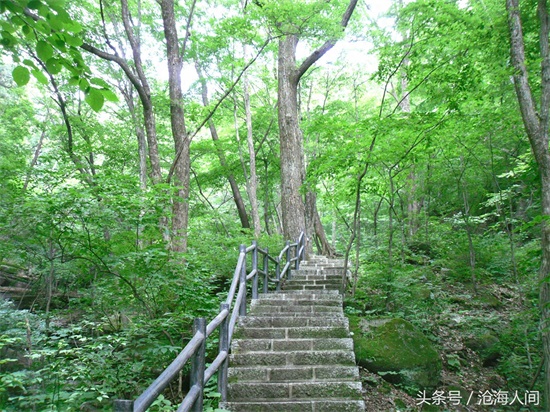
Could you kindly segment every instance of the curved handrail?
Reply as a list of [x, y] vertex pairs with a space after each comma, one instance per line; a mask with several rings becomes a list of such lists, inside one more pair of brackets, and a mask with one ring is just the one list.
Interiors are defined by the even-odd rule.
[[[275, 291], [279, 291], [284, 280], [290, 278], [292, 269], [299, 269], [300, 262], [304, 259], [305, 245], [305, 235], [303, 231], [295, 243], [286, 242], [285, 246], [276, 257], [272, 256], [267, 249], [260, 248], [254, 240], [250, 246], [240, 245], [238, 258], [227, 298], [221, 305], [218, 313], [207, 325], [203, 318], [195, 319], [192, 338], [172, 362], [136, 400], [114, 400], [114, 410], [118, 412], [128, 411], [143, 412], [147, 409], [181, 371], [188, 361], [192, 359], [191, 378], [190, 389], [177, 410], [179, 412], [202, 411], [204, 386], [218, 371], [218, 389], [224, 402], [227, 398], [227, 373], [230, 344], [238, 317], [246, 315], [247, 295], [247, 281], [252, 280], [252, 299], [257, 299], [259, 292], [259, 276], [263, 277], [262, 293], [269, 293], [269, 284], [275, 284]], [[219, 328], [219, 350], [213, 362], [206, 369], [205, 364], [205, 346], [207, 338]], [[275, 277], [270, 276], [270, 263], [274, 264]], [[247, 257], [250, 253], [250, 269], [247, 273]], [[261, 262], [258, 261], [261, 254]]]

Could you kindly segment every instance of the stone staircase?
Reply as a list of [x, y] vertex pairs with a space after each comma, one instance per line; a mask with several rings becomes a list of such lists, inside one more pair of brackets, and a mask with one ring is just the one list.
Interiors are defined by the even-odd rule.
[[342, 296], [339, 292], [343, 267], [342, 261], [316, 256], [302, 263], [299, 271], [292, 271], [292, 277], [283, 287], [283, 292], [262, 295], [257, 299], [252, 301], [248, 316], [240, 318], [235, 331], [232, 344], [229, 373], [228, 401], [219, 406], [229, 411], [294, 412], [353, 412], [365, 410], [360, 380], [347, 318], [343, 315]]

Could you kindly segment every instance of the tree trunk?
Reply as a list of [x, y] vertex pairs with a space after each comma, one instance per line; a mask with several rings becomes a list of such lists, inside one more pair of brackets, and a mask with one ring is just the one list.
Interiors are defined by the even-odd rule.
[[[31, 178], [32, 169], [35, 167], [38, 161], [41, 151], [46, 132], [47, 131], [43, 130], [40, 137], [39, 141], [35, 150], [33, 158], [30, 164], [27, 172], [25, 177], [25, 181], [23, 187], [23, 192], [26, 192], [29, 182]], [[46, 124], [50, 123], [49, 122], [49, 115], [48, 120], [44, 123]]]
[[175, 162], [175, 177], [174, 182], [176, 194], [173, 198], [173, 205], [171, 243], [171, 250], [175, 252], [186, 252], [187, 246], [188, 209], [190, 173], [190, 142], [185, 125], [185, 118], [183, 108], [183, 95], [181, 87], [181, 81], [182, 59], [180, 55], [179, 39], [177, 33], [173, 0], [162, 0], [160, 4], [162, 13], [165, 39], [166, 39], [169, 81], [170, 111], [171, 127], [176, 157]]
[[158, 152], [158, 145], [157, 141], [155, 117], [151, 97], [151, 90], [147, 78], [143, 69], [141, 57], [140, 39], [134, 35], [134, 30], [131, 23], [131, 18], [127, 0], [121, 0], [121, 6], [123, 22], [126, 34], [132, 49], [133, 58], [137, 73], [140, 83], [140, 87], [135, 86], [139, 94], [143, 109], [144, 123], [150, 162], [151, 166], [151, 177], [154, 185], [161, 181], [161, 177], [160, 160]]
[[[331, 39], [327, 41], [312, 53], [297, 68], [296, 63], [296, 49], [299, 38], [293, 34], [289, 34], [279, 39], [278, 74], [278, 118], [280, 139], [281, 185], [281, 200], [284, 237], [288, 239], [297, 239], [301, 231], [306, 229], [306, 215], [304, 202], [302, 198], [301, 189], [305, 177], [303, 144], [302, 135], [299, 127], [298, 104], [298, 84], [300, 79], [314, 63], [336, 44], [336, 39]], [[357, 4], [358, 0], [350, 0], [349, 4], [342, 17], [340, 25], [345, 29]], [[312, 251], [311, 240], [306, 243], [306, 256]], [[314, 234], [305, 233], [308, 239]]]
[[511, 61], [515, 70], [514, 79], [514, 84], [523, 121], [538, 168], [541, 181], [541, 213], [543, 218], [541, 225], [541, 246], [542, 254], [539, 275], [539, 305], [541, 313], [541, 329], [545, 370], [545, 392], [544, 400], [548, 411], [550, 392], [550, 286], [549, 280], [550, 272], [550, 154], [548, 148], [549, 138], [548, 133], [550, 102], [550, 60], [549, 41], [550, 25], [546, 0], [538, 0], [538, 12], [540, 24], [540, 34], [539, 38], [541, 61], [540, 85], [541, 91], [540, 106], [538, 110], [529, 82], [524, 46], [523, 32], [518, 0], [506, 0], [510, 38]]
[[132, 89], [127, 89], [123, 84], [119, 84], [119, 89], [122, 93], [125, 99], [131, 116], [138, 142], [139, 164], [139, 172], [140, 188], [144, 191], [147, 187], [147, 143], [144, 131], [136, 114]]
[[[252, 118], [250, 104], [250, 97], [248, 87], [248, 77], [245, 72], [243, 75], [243, 90], [245, 113], [247, 132], [247, 142], [249, 154], [249, 178], [247, 186], [247, 190], [251, 207], [251, 214], [253, 222], [254, 236], [257, 240], [259, 238], [261, 229], [258, 205], [257, 192], [256, 155], [254, 145], [252, 123]], [[244, 51], [245, 59], [246, 57], [246, 48], [245, 46]]]
[[472, 225], [470, 219], [470, 207], [468, 197], [468, 191], [466, 183], [464, 179], [464, 174], [467, 166], [465, 165], [463, 157], [461, 157], [461, 169], [458, 183], [457, 181], [458, 193], [462, 195], [463, 204], [464, 208], [463, 219], [464, 222], [468, 240], [469, 252], [469, 264], [472, 284], [474, 293], [477, 294], [476, 260], [476, 255], [474, 246], [472, 233], [473, 231]]
[[[283, 234], [286, 239], [293, 240], [297, 239], [301, 231], [305, 230], [306, 221], [304, 204], [301, 193], [301, 189], [304, 178], [303, 147], [302, 135], [299, 126], [297, 101], [298, 79], [296, 71], [296, 49], [298, 38], [294, 35], [289, 35], [279, 40], [278, 73], [278, 120], [280, 136], [281, 190], [281, 199]], [[309, 240], [307, 248], [311, 252], [311, 241]], [[309, 239], [313, 234], [307, 233]]]
[[[216, 153], [221, 165], [226, 172], [226, 176], [229, 182], [233, 197], [241, 223], [242, 228], [250, 228], [250, 225], [246, 209], [241, 193], [234, 176], [229, 167], [223, 150], [219, 145], [219, 136], [215, 125], [213, 121], [209, 118], [208, 123], [212, 139], [214, 142]], [[209, 104], [207, 84], [199, 64], [196, 60], [195, 65], [201, 86], [202, 101], [206, 108]]]
[[316, 244], [318, 245], [318, 253], [324, 256], [331, 257], [335, 257], [335, 252], [327, 237], [321, 222], [316, 203], [316, 194], [309, 190], [306, 194], [306, 204], [305, 202], [306, 210], [307, 232], [311, 234], [315, 237]]

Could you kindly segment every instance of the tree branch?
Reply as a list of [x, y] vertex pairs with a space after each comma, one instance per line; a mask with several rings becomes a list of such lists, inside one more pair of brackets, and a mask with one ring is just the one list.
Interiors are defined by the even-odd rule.
[[[262, 52], [272, 39], [273, 38], [269, 37], [260, 48], [256, 55], [252, 58], [242, 70], [238, 77], [217, 102], [210, 112], [203, 120], [199, 125], [195, 131], [190, 135], [189, 140], [192, 140], [204, 126], [212, 117], [215, 113], [221, 104], [227, 97], [232, 91], [238, 83], [243, 75], [250, 66], [255, 62]], [[176, 165], [182, 153], [182, 150], [179, 150], [175, 157], [173, 162], [170, 168], [166, 181], [169, 184], [175, 170]]]
[[[337, 41], [336, 39], [332, 39], [327, 41], [310, 55], [305, 59], [296, 71], [296, 75], [295, 79], [298, 82], [311, 66], [332, 48], [333, 48]], [[343, 31], [347, 27], [348, 23], [359, 0], [351, 0], [347, 8], [342, 17], [341, 24]]]
[[180, 59], [183, 60], [185, 53], [188, 40], [191, 34], [190, 33], [190, 28], [195, 7], [196, 3], [196, 0], [193, 0], [189, 13], [189, 14], [186, 25], [186, 30], [182, 46], [181, 54], [180, 55]]

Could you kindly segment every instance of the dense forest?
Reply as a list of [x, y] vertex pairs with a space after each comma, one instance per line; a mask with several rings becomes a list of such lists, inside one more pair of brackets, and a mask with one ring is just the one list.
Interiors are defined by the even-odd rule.
[[[194, 317], [215, 315], [231, 281], [240, 245], [256, 241], [274, 251], [306, 230], [310, 253], [343, 257], [350, 272], [345, 304], [352, 323], [364, 318], [399, 317], [414, 326], [436, 348], [442, 367], [436, 389], [468, 393], [492, 390], [510, 394], [540, 392], [540, 404], [525, 402], [525, 410], [542, 410], [550, 392], [550, 159], [548, 144], [550, 100], [550, 21], [546, 0], [396, 0], [392, 2], [332, 0], [183, 0], [131, 1], [0, 0], [0, 410], [13, 411], [111, 410], [113, 398], [135, 399], [188, 342]], [[368, 410], [417, 410], [420, 387], [396, 382], [366, 369], [363, 378]], [[184, 373], [150, 410], [174, 411], [186, 390]], [[217, 408], [216, 384], [207, 387], [205, 411]], [[520, 410], [520, 402], [495, 409], [476, 407], [455, 410]]]

